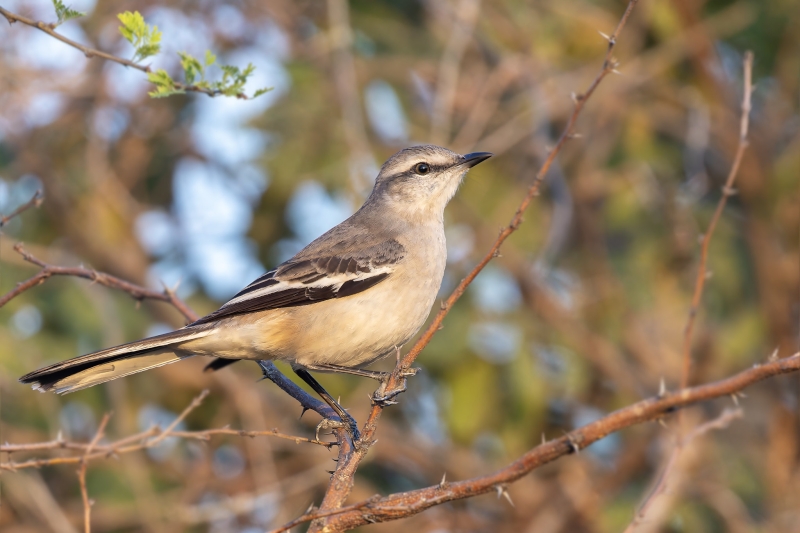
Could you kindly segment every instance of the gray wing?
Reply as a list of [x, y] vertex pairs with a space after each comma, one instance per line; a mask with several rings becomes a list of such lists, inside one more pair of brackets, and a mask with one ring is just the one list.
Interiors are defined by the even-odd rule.
[[347, 246], [348, 250], [338, 251], [343, 247], [334, 245], [328, 248], [327, 252], [340, 252], [326, 254], [322, 249], [316, 258], [308, 249], [252, 282], [218, 310], [191, 324], [196, 325], [208, 323], [230, 316], [292, 306], [308, 305], [335, 298], [342, 298], [364, 291], [388, 278], [405, 255], [405, 248], [393, 238], [367, 247]]

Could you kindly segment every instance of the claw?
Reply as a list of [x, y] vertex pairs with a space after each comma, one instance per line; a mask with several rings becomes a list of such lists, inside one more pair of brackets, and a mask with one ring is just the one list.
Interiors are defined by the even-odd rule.
[[401, 386], [385, 394], [386, 383], [384, 382], [372, 396], [372, 400], [374, 404], [383, 407], [391, 405], [396, 405], [398, 402], [391, 400], [401, 393], [408, 390], [404, 376], [401, 383]]
[[325, 418], [317, 426], [315, 432], [315, 439], [320, 442], [320, 433], [322, 430], [345, 429], [349, 431], [353, 429], [350, 424], [347, 424], [341, 421]]

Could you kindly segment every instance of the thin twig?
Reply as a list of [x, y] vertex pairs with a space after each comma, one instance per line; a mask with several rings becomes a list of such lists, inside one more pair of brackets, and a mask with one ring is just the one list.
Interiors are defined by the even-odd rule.
[[[505, 467], [490, 474], [462, 481], [450, 481], [411, 491], [393, 494], [366, 502], [358, 502], [352, 505], [355, 509], [333, 514], [325, 524], [325, 532], [342, 532], [370, 523], [384, 522], [409, 517], [437, 505], [496, 491], [496, 487], [516, 481], [538, 468], [559, 458], [574, 453], [611, 434], [628, 427], [648, 421], [657, 420], [680, 409], [702, 402], [735, 394], [760, 381], [787, 373], [800, 371], [800, 351], [792, 356], [752, 367], [726, 379], [649, 398], [613, 412], [598, 420], [568, 433], [560, 438], [545, 442], [529, 451]], [[700, 426], [689, 437], [694, 438], [711, 429], [717, 429], [737, 416], [735, 412]]]
[[[751, 107], [753, 53], [747, 50], [743, 59], [743, 71], [744, 91], [741, 106], [740, 131], [739, 141], [732, 165], [722, 190], [722, 195], [717, 205], [707, 230], [702, 239], [700, 259], [688, 318], [684, 331], [682, 350], [682, 369], [679, 387], [684, 388], [689, 385], [692, 361], [691, 350], [693, 332], [707, 276], [707, 264], [709, 247], [716, 227], [729, 197], [735, 194], [733, 187], [748, 142], [749, 118]], [[646, 496], [634, 518], [625, 531], [632, 532], [645, 518], [653, 503], [664, 491], [671, 473], [687, 441], [700, 428], [697, 428], [678, 442], [663, 465], [653, 488]]]
[[94, 448], [102, 437], [106, 426], [110, 418], [110, 413], [106, 413], [103, 417], [93, 438], [86, 450], [84, 454], [80, 459], [80, 466], [78, 470], [78, 476], [83, 504], [84, 516], [84, 533], [91, 533], [91, 506], [93, 502], [89, 501], [88, 490], [86, 484], [86, 473], [88, 462], [88, 458], [91, 454]]
[[702, 239], [700, 262], [698, 268], [689, 316], [684, 332], [682, 352], [683, 362], [681, 376], [680, 387], [685, 388], [689, 383], [692, 358], [691, 351], [692, 335], [707, 276], [706, 268], [710, 243], [718, 222], [730, 196], [736, 195], [736, 191], [733, 187], [743, 156], [744, 152], [748, 145], [749, 118], [751, 107], [753, 53], [747, 50], [743, 59], [744, 83], [744, 90], [741, 108], [740, 131], [738, 146], [728, 175], [722, 190], [722, 194], [713, 215], [708, 228]]
[[[96, 57], [147, 73], [152, 73], [150, 66], [128, 60], [103, 51], [88, 47], [68, 38], [54, 30], [55, 25], [33, 20], [0, 7], [0, 13], [8, 20], [9, 24], [20, 22], [31, 27], [38, 29], [56, 39], [80, 51], [88, 58]], [[202, 93], [212, 97], [222, 95], [223, 91], [219, 89], [211, 89], [192, 84], [186, 84], [181, 82], [173, 81], [174, 89], [181, 91]], [[234, 96], [240, 99], [251, 99], [245, 93], [238, 93]]]
[[60, 437], [53, 441], [27, 444], [3, 444], [0, 448], [0, 452], [13, 453], [63, 449], [84, 451], [80, 456], [58, 457], [43, 459], [32, 459], [20, 462], [11, 461], [0, 463], [0, 470], [14, 471], [27, 468], [36, 468], [64, 464], [85, 464], [92, 460], [118, 455], [155, 447], [169, 437], [203, 440], [208, 440], [215, 435], [232, 435], [253, 438], [263, 436], [275, 437], [299, 443], [310, 443], [329, 448], [335, 443], [321, 441], [304, 437], [290, 435], [279, 432], [275, 429], [266, 431], [252, 431], [223, 428], [194, 431], [176, 431], [176, 427], [197, 407], [207, 395], [208, 391], [204, 390], [185, 408], [181, 414], [164, 429], [155, 426], [137, 434], [125, 437], [107, 445], [98, 445], [97, 441], [86, 443], [78, 443], [65, 441]]
[[155, 291], [129, 282], [109, 274], [82, 267], [66, 267], [50, 265], [38, 259], [24, 249], [21, 243], [14, 245], [14, 250], [20, 254], [24, 260], [42, 268], [37, 274], [25, 281], [18, 283], [16, 287], [1, 297], [0, 302], [1, 307], [22, 293], [44, 282], [52, 276], [60, 275], [78, 277], [90, 280], [110, 288], [121, 290], [129, 294], [138, 301], [149, 299], [170, 303], [190, 322], [197, 320], [198, 316], [175, 294], [174, 290], [165, 288], [163, 292]]
[[6, 225], [10, 220], [28, 210], [28, 209], [40, 207], [44, 199], [44, 196], [41, 190], [37, 190], [29, 201], [21, 205], [8, 215], [0, 217], [0, 228]]
[[725, 409], [719, 416], [700, 425], [678, 441], [665, 464], [661, 474], [645, 500], [641, 504], [634, 518], [624, 531], [624, 533], [632, 533], [644, 520], [650, 508], [660, 494], [664, 492], [669, 474], [676, 463], [679, 457], [693, 440], [712, 430], [723, 429], [728, 427], [732, 421], [743, 416], [742, 408], [735, 409]]
[[450, 137], [450, 128], [452, 111], [458, 82], [460, 67], [464, 53], [472, 35], [480, 9], [480, 0], [462, 0], [456, 5], [450, 5], [451, 12], [448, 17], [453, 19], [451, 32], [439, 64], [437, 79], [437, 89], [432, 110], [430, 139], [433, 144], [446, 144]]
[[151, 446], [155, 446], [161, 442], [174, 431], [177, 426], [195, 409], [198, 407], [209, 393], [208, 389], [204, 389], [198, 396], [194, 398], [190, 404], [171, 422], [161, 434], [152, 441]]

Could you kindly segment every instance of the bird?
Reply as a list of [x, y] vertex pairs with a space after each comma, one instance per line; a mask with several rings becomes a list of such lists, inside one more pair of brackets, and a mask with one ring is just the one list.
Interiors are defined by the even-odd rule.
[[424, 325], [441, 286], [447, 258], [443, 212], [469, 170], [493, 155], [485, 151], [461, 155], [436, 145], [417, 145], [400, 150], [382, 165], [368, 199], [352, 216], [320, 236], [290, 259], [253, 281], [217, 310], [177, 330], [94, 352], [50, 365], [22, 376], [19, 380], [40, 391], [64, 394], [200, 355], [214, 358], [205, 368], [214, 371], [238, 360], [283, 361], [328, 403], [351, 433], [358, 434], [354, 421], [309, 372], [343, 372], [379, 379], [386, 374], [361, 368], [399, 350]]

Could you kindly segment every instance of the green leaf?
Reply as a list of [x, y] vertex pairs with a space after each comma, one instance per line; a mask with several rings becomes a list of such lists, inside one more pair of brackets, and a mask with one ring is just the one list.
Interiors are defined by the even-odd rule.
[[189, 54], [184, 52], [178, 52], [181, 59], [181, 65], [184, 71], [185, 80], [188, 85], [193, 85], [196, 79], [204, 80], [204, 66], [195, 58]]
[[256, 98], [272, 90], [274, 88], [270, 87], [267, 87], [256, 90], [252, 97], [252, 98]]
[[119, 28], [120, 33], [132, 44], [135, 50], [133, 61], [138, 61], [157, 54], [160, 50], [160, 44], [162, 33], [158, 30], [157, 26], [150, 27], [138, 11], [132, 12], [127, 11], [118, 15], [118, 18], [122, 24]]
[[211, 51], [207, 50], [205, 54], [205, 66], [208, 67], [212, 65], [216, 62], [216, 57]]
[[175, 82], [165, 70], [161, 69], [148, 73], [147, 77], [148, 81], [152, 83], [156, 86], [155, 90], [148, 93], [152, 98], [160, 98], [178, 94], [185, 94], [184, 90], [176, 88]]
[[61, 0], [52, 0], [53, 5], [56, 12], [57, 17], [57, 21], [56, 25], [59, 25], [71, 19], [80, 17], [85, 16], [85, 13], [74, 10], [70, 7], [65, 5]]

